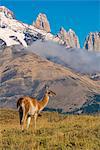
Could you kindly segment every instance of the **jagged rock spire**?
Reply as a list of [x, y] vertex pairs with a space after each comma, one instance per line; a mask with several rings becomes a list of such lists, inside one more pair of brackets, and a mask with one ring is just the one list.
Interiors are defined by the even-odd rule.
[[84, 48], [90, 51], [100, 51], [100, 32], [91, 32], [86, 38], [84, 45]]
[[37, 18], [35, 24], [34, 22], [34, 26], [38, 28], [46, 31], [46, 32], [50, 32], [51, 31], [50, 26], [50, 25], [45, 14], [40, 13]]
[[80, 48], [79, 40], [77, 36], [73, 30], [71, 29], [69, 29], [68, 33], [62, 26], [60, 29], [60, 33], [59, 31], [58, 36], [60, 40], [61, 44], [63, 44], [67, 46], [68, 47], [75, 47]]

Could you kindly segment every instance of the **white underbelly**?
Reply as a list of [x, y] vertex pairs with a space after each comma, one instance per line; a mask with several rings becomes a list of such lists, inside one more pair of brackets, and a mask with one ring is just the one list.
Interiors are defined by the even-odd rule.
[[29, 110], [29, 115], [34, 115], [36, 111], [36, 107], [32, 106], [31, 106]]

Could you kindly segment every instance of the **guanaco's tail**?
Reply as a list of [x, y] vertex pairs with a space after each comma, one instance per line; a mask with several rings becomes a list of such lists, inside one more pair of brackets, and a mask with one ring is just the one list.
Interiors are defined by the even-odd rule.
[[19, 112], [20, 125], [22, 125], [24, 120], [25, 114], [25, 107], [23, 102], [23, 98], [20, 98], [17, 102], [17, 108]]

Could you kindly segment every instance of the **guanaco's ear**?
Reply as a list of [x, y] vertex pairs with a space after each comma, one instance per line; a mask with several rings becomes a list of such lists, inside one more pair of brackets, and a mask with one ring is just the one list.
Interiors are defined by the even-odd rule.
[[48, 90], [49, 88], [49, 86], [47, 85], [45, 85], [45, 89]]

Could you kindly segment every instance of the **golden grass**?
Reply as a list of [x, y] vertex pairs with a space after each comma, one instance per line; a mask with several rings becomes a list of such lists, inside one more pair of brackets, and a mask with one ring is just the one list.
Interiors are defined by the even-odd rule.
[[31, 122], [31, 125], [28, 131], [26, 130], [22, 132], [19, 125], [18, 112], [17, 112], [13, 110], [7, 110], [1, 109], [0, 114], [0, 130], [1, 128], [0, 139], [1, 143], [0, 144], [0, 150], [100, 150], [100, 117], [98, 116], [77, 115], [62, 115], [57, 113], [51, 112], [53, 113], [47, 112], [43, 112], [41, 117], [38, 117], [37, 124], [37, 128], [35, 132], [34, 129], [33, 118]]

